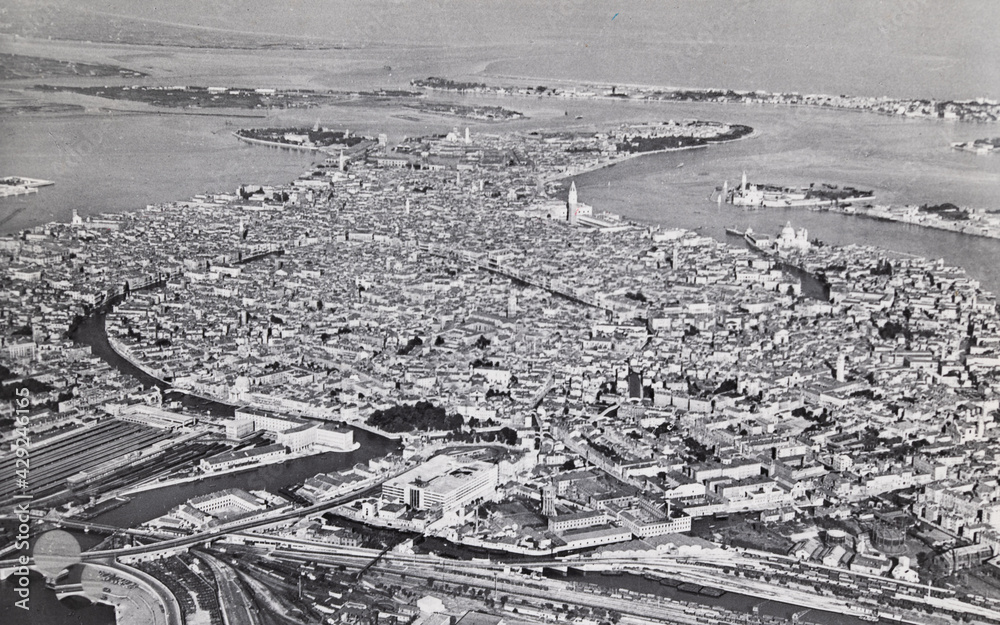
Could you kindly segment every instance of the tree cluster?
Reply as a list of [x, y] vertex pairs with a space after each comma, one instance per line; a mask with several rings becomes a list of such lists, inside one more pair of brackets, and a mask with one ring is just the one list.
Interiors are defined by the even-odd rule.
[[366, 420], [367, 424], [389, 432], [402, 432], [444, 430], [454, 430], [459, 428], [464, 424], [461, 415], [448, 415], [444, 408], [435, 406], [429, 402], [422, 401], [411, 405], [403, 405], [395, 406], [386, 410], [377, 410]]

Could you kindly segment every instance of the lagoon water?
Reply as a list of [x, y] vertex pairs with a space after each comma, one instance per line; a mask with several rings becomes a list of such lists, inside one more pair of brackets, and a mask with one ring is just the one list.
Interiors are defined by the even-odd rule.
[[[309, 167], [315, 157], [306, 153], [255, 148], [238, 141], [231, 133], [240, 126], [227, 126], [224, 117], [166, 114], [105, 113], [98, 112], [75, 115], [29, 115], [0, 118], [0, 136], [5, 146], [17, 146], [0, 156], [0, 172], [54, 181], [55, 185], [26, 196], [0, 198], [0, 231], [10, 232], [50, 221], [69, 221], [73, 208], [83, 216], [138, 209], [152, 203], [186, 199], [203, 192], [234, 192], [242, 182], [267, 184], [290, 181]], [[236, 118], [247, 126], [262, 120]]]
[[[757, 232], [774, 233], [788, 220], [829, 244], [869, 244], [946, 261], [965, 268], [989, 290], [1000, 291], [1000, 241], [802, 209], [768, 209], [749, 213], [710, 201], [711, 193], [726, 180], [735, 185], [744, 170], [752, 180], [784, 184], [832, 183], [876, 190], [878, 203], [914, 204], [950, 202], [971, 208], [1000, 209], [1000, 158], [950, 150], [950, 142], [971, 140], [984, 134], [983, 125], [928, 120], [902, 119], [866, 113], [805, 108], [685, 103], [642, 104], [625, 102], [466, 97], [460, 101], [496, 104], [525, 112], [529, 119], [499, 124], [469, 123], [474, 133], [504, 130], [528, 131], [544, 127], [596, 128], [622, 121], [698, 118], [748, 124], [758, 131], [752, 138], [704, 149], [645, 156], [578, 177], [581, 201], [645, 222], [694, 229], [722, 238], [724, 226], [753, 227]], [[58, 182], [30, 196], [0, 199], [0, 231], [9, 232], [54, 220], [68, 221], [74, 207], [83, 215], [133, 210], [151, 203], [186, 199], [200, 192], [232, 191], [241, 183], [271, 184], [290, 181], [320, 159], [314, 154], [247, 145], [232, 137], [233, 129], [244, 126], [321, 124], [371, 134], [386, 130], [392, 140], [419, 133], [444, 132], [465, 124], [464, 120], [416, 113], [409, 109], [384, 104], [377, 106], [344, 105], [296, 111], [267, 111], [259, 118], [242, 117], [247, 111], [218, 111], [224, 115], [148, 114], [98, 111], [75, 115], [36, 115], [0, 118], [0, 134], [8, 145], [22, 146], [16, 155], [9, 152], [0, 157], [0, 170]]]

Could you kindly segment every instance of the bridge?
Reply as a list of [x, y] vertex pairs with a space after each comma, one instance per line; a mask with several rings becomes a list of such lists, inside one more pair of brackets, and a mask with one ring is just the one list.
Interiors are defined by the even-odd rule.
[[58, 527], [72, 529], [81, 530], [85, 532], [93, 532], [110, 534], [121, 533], [136, 536], [163, 538], [164, 534], [160, 532], [130, 528], [125, 528], [86, 521], [81, 521], [70, 519], [53, 519], [47, 521]]
[[561, 281], [544, 277], [539, 278], [532, 274], [494, 262], [481, 260], [475, 265], [480, 269], [505, 276], [535, 287], [543, 289], [584, 305], [609, 311], [614, 310], [600, 301], [595, 296], [586, 294], [579, 294], [573, 291], [568, 285], [564, 285]]
[[[143, 554], [192, 546], [212, 541], [220, 537], [325, 511], [366, 495], [378, 488], [386, 481], [394, 477], [395, 472], [382, 477], [358, 491], [353, 491], [330, 500], [316, 503], [305, 507], [289, 509], [283, 508], [277, 513], [242, 521], [237, 520], [217, 527], [183, 536], [158, 541], [150, 544], [106, 550], [88, 551], [81, 554], [82, 561], [93, 561], [124, 556]], [[0, 560], [0, 569], [12, 568], [19, 565], [16, 559]], [[96, 527], [96, 524], [77, 523], [81, 525], [81, 529], [88, 527]], [[124, 528], [112, 528], [122, 532]]]

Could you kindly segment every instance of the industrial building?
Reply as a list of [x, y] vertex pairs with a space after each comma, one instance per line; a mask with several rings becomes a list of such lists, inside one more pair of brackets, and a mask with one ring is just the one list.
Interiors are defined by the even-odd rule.
[[498, 465], [446, 455], [438, 455], [382, 485], [382, 497], [384, 501], [405, 503], [415, 510], [441, 509], [445, 511], [454, 510], [476, 500], [495, 498], [499, 472]]

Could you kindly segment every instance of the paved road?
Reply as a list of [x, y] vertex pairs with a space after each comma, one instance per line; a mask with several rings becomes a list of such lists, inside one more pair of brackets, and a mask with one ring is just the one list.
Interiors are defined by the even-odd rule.
[[237, 580], [235, 572], [226, 564], [207, 554], [199, 553], [199, 557], [209, 565], [218, 583], [220, 603], [223, 614], [225, 625], [257, 625], [257, 621], [247, 608], [253, 603]]

